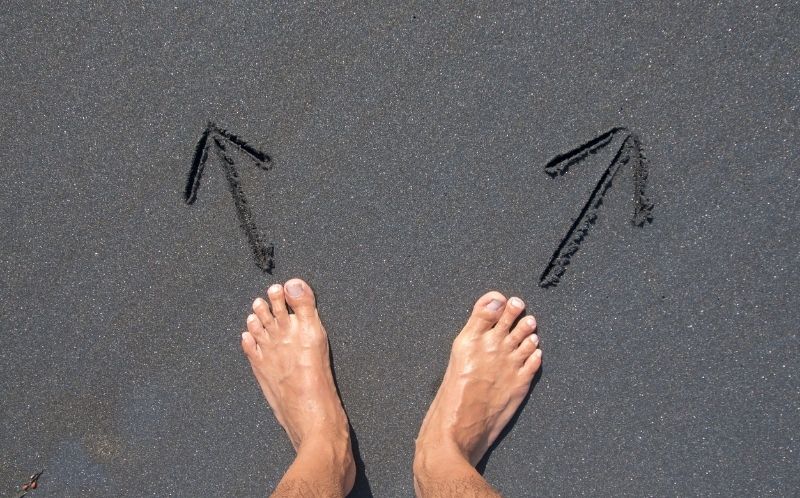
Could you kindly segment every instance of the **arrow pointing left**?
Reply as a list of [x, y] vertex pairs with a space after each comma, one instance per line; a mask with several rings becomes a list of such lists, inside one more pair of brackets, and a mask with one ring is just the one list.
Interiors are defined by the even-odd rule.
[[229, 154], [229, 149], [237, 150], [262, 170], [269, 170], [271, 166], [271, 160], [270, 156], [249, 144], [237, 136], [218, 126], [214, 122], [209, 122], [197, 144], [190, 172], [187, 181], [184, 194], [184, 199], [187, 205], [192, 205], [196, 201], [201, 179], [211, 150], [221, 159], [220, 163], [228, 182], [241, 227], [246, 235], [253, 254], [256, 265], [263, 271], [270, 273], [274, 266], [274, 245], [264, 243], [256, 225], [243, 190], [235, 162]]

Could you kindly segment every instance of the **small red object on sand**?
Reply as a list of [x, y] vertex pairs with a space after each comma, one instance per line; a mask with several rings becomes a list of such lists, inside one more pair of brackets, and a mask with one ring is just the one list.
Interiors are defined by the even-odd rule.
[[38, 485], [36, 481], [33, 481], [30, 486], [32, 490], [33, 489], [36, 489]]

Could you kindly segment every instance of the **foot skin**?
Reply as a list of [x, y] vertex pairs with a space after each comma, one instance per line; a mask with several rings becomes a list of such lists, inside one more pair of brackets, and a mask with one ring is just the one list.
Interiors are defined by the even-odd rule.
[[536, 322], [533, 316], [525, 316], [512, 328], [525, 306], [521, 299], [514, 297], [508, 300], [499, 292], [489, 292], [478, 300], [466, 325], [454, 342], [447, 370], [440, 388], [424, 420], [416, 443], [415, 474], [433, 474], [438, 462], [448, 462], [461, 457], [474, 467], [493, 443], [517, 410], [528, 391], [533, 378], [541, 363], [542, 354], [538, 346], [539, 340], [535, 332]]
[[[242, 347], [251, 365], [254, 374], [277, 420], [286, 431], [298, 455], [297, 459], [288, 473], [302, 471], [303, 462], [313, 463], [310, 476], [293, 475], [298, 479], [308, 482], [318, 477], [336, 481], [341, 480], [342, 494], [347, 494], [352, 488], [355, 476], [355, 469], [350, 442], [348, 421], [333, 380], [327, 334], [318, 316], [313, 292], [308, 284], [299, 279], [291, 279], [283, 286], [277, 284], [270, 287], [267, 293], [269, 303], [258, 297], [253, 304], [253, 313], [247, 317], [247, 331], [242, 334]], [[330, 476], [324, 473], [329, 466]]]

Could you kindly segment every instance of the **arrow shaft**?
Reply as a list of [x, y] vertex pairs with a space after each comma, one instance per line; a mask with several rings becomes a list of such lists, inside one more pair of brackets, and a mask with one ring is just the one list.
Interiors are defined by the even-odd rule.
[[275, 248], [272, 244], [266, 245], [261, 238], [259, 231], [253, 219], [252, 213], [242, 187], [239, 175], [234, 165], [233, 160], [224, 153], [224, 149], [214, 148], [218, 156], [222, 159], [221, 163], [226, 177], [240, 224], [247, 237], [249, 245], [253, 253], [256, 264], [261, 270], [268, 272], [274, 267], [273, 257]]

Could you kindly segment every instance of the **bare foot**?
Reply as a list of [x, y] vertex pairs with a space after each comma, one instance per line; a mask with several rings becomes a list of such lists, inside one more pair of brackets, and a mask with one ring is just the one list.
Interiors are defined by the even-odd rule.
[[456, 454], [466, 460], [473, 466], [477, 464], [515, 413], [529, 389], [532, 380], [541, 363], [541, 352], [538, 348], [538, 336], [534, 334], [536, 323], [533, 316], [526, 316], [511, 330], [512, 325], [524, 308], [523, 300], [513, 297], [508, 300], [499, 292], [489, 292], [478, 300], [465, 327], [454, 341], [448, 367], [440, 388], [423, 422], [417, 441], [415, 471], [431, 470], [431, 465], [449, 460], [448, 456]]
[[[325, 477], [328, 481], [341, 479], [342, 493], [347, 494], [353, 486], [355, 469], [350, 442], [348, 421], [333, 380], [327, 335], [317, 313], [313, 292], [308, 284], [299, 279], [291, 279], [284, 286], [274, 285], [268, 289], [269, 306], [264, 299], [257, 298], [253, 304], [254, 313], [247, 317], [247, 332], [242, 333], [242, 345], [257, 380], [275, 416], [288, 435], [299, 456], [287, 476], [294, 470], [298, 481], [307, 482], [328, 472], [333, 474]], [[311, 476], [303, 475], [303, 466], [310, 467]]]

